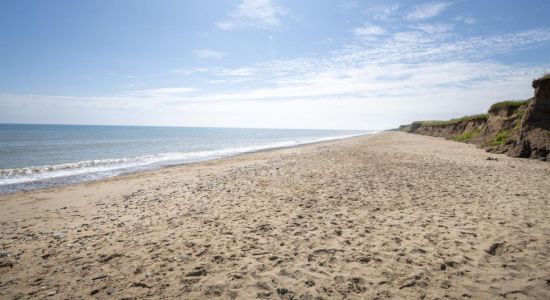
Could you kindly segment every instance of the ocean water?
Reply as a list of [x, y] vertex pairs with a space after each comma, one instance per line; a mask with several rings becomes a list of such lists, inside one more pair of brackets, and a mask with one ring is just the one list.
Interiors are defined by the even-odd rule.
[[370, 133], [366, 131], [334, 130], [247, 129], [227, 128], [163, 127], [128, 126], [47, 125], [0, 124], [0, 193], [7, 193], [95, 180], [135, 172], [160, 168], [168, 166], [202, 161], [270, 148], [285, 147]]

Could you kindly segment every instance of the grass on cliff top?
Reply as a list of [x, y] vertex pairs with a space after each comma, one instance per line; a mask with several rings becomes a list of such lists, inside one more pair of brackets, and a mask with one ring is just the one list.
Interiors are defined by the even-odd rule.
[[485, 120], [488, 118], [488, 114], [478, 114], [476, 115], [471, 115], [444, 121], [440, 120], [420, 121], [416, 121], [412, 123], [414, 124], [427, 125], [433, 125], [437, 126], [442, 125], [448, 125], [457, 123], [465, 121], [480, 120]]
[[509, 101], [504, 101], [495, 103], [489, 108], [489, 112], [490, 111], [500, 108], [507, 107], [517, 108], [529, 102], [529, 100], [511, 100]]
[[548, 73], [538, 79], [539, 80], [550, 79], [550, 73]]

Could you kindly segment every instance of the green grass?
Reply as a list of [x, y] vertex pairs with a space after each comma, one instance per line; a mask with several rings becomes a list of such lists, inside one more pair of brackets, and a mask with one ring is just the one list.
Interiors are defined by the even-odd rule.
[[550, 73], [548, 73], [546, 74], [538, 79], [538, 80], [545, 79], [550, 79]]
[[412, 131], [411, 130], [411, 126], [412, 127], [409, 123], [409, 125], [403, 125], [398, 128], [399, 131], [408, 132]]
[[521, 120], [523, 117], [525, 113], [526, 107], [525, 109], [521, 109], [517, 111], [516, 110], [516, 115], [517, 119], [521, 121]]
[[526, 109], [521, 109], [517, 111], [516, 112], [516, 120], [514, 126], [512, 130], [515, 131], [519, 131], [521, 127], [522, 120]]
[[519, 131], [521, 127], [521, 118], [517, 118], [515, 122], [514, 126], [512, 130], [515, 131]]
[[504, 101], [496, 103], [495, 103], [490, 107], [489, 111], [491, 111], [500, 108], [507, 107], [511, 107], [516, 109], [525, 104], [528, 103], [529, 100], [513, 100], [509, 101]]
[[473, 129], [473, 130], [465, 132], [452, 138], [452, 140], [460, 142], [464, 142], [468, 141], [473, 138], [477, 137], [480, 133], [480, 129]]
[[510, 131], [508, 130], [500, 130], [502, 131], [498, 132], [494, 139], [492, 143], [493, 146], [496, 146], [505, 144], [508, 140], [510, 133]]
[[521, 126], [521, 124], [526, 108], [522, 109], [519, 109], [515, 111], [515, 118], [516, 118], [514, 126], [512, 129], [513, 132], [516, 132], [520, 130]]
[[427, 125], [439, 126], [442, 125], [448, 125], [457, 123], [465, 121], [480, 120], [485, 120], [488, 118], [488, 114], [476, 114], [478, 115], [474, 115], [466, 116], [445, 121], [441, 120], [418, 121], [413, 122], [413, 124], [418, 124], [426, 126]]

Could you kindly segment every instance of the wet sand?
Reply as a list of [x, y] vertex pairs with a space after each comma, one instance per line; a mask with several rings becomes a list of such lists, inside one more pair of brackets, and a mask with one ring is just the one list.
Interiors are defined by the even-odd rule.
[[438, 299], [550, 299], [550, 163], [489, 154], [471, 145], [430, 137], [396, 132], [385, 132], [374, 135], [262, 152], [59, 188], [0, 196], [0, 299], [48, 298], [53, 299], [124, 299], [161, 298], [201, 299], [211, 298], [230, 299], [264, 298], [269, 299]]

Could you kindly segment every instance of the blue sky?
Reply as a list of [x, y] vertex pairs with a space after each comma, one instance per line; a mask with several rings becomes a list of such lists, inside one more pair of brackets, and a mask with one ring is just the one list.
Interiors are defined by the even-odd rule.
[[300, 128], [383, 129], [420, 119], [442, 119], [485, 111], [492, 102], [510, 99], [526, 99], [532, 96], [531, 80], [550, 71], [550, 0], [507, 1], [331, 1], [327, 0], [145, 1], [23, 1], [0, 1], [0, 123], [45, 123]]

